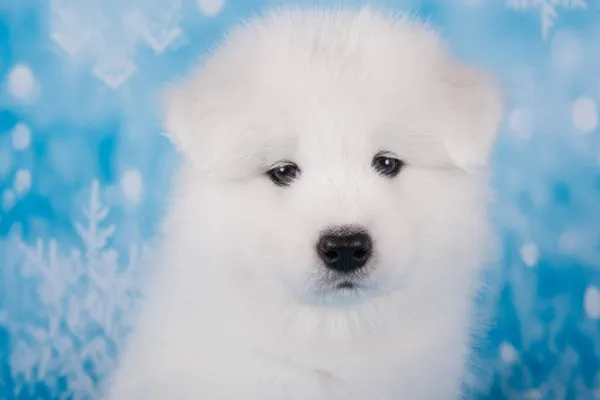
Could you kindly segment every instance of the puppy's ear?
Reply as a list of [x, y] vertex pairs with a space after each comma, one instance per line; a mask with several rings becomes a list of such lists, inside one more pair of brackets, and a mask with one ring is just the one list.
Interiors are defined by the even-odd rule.
[[453, 63], [445, 72], [445, 80], [448, 86], [445, 102], [449, 113], [444, 128], [445, 132], [444, 136], [445, 146], [452, 160], [460, 167], [469, 171], [486, 167], [489, 161], [491, 151], [496, 138], [503, 111], [502, 96], [497, 82], [486, 73], [464, 65]]
[[225, 144], [225, 134], [227, 121], [216, 118], [216, 106], [209, 95], [201, 89], [201, 85], [193, 79], [177, 83], [163, 92], [159, 98], [162, 112], [162, 122], [164, 133], [170, 140], [179, 152], [199, 170], [208, 170], [219, 157], [227, 150]]
[[[177, 83], [161, 95], [163, 128], [166, 135], [188, 163], [197, 172], [228, 179], [238, 178], [246, 174], [252, 174], [263, 167], [264, 159], [269, 159], [269, 152], [280, 153], [278, 147], [282, 141], [278, 135], [285, 131], [285, 127], [279, 119], [272, 117], [266, 107], [254, 105], [240, 95], [221, 96], [220, 82], [196, 79]], [[260, 121], [269, 121], [265, 126], [261, 125]]]
[[192, 118], [194, 105], [198, 103], [198, 99], [194, 98], [196, 92], [187, 87], [189, 82], [179, 82], [169, 86], [164, 91], [159, 94], [159, 104], [162, 114], [162, 124], [164, 132], [179, 152], [186, 153], [193, 150], [194, 135], [197, 135], [197, 127], [192, 126], [192, 121], [199, 119]]

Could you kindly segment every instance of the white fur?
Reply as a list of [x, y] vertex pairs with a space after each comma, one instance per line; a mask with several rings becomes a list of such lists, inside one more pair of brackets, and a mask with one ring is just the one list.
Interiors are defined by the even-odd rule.
[[[501, 113], [499, 93], [486, 76], [450, 57], [434, 30], [405, 16], [390, 17], [369, 9], [356, 10], [276, 12], [236, 28], [198, 71], [167, 95], [166, 129], [185, 159], [166, 224], [160, 269], [129, 347], [108, 393], [111, 400], [154, 399], [193, 399], [420, 400], [457, 398], [467, 356], [472, 296], [491, 244], [486, 212], [488, 193], [486, 167]], [[332, 226], [356, 224], [368, 229], [375, 243], [375, 259], [362, 289], [356, 293], [316, 293], [325, 270], [317, 260], [314, 248], [320, 232]], [[303, 173], [288, 189], [275, 186], [264, 174], [272, 164], [283, 159], [296, 161]], [[408, 164], [395, 179], [387, 179], [374, 172], [370, 161], [379, 150], [393, 151]]]

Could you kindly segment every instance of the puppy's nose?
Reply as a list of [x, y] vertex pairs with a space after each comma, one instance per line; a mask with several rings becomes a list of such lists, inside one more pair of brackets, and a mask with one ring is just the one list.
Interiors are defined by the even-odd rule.
[[351, 272], [363, 268], [371, 256], [372, 252], [372, 239], [364, 229], [352, 227], [342, 227], [326, 231], [321, 235], [317, 245], [317, 252], [326, 267], [335, 271], [343, 273]]

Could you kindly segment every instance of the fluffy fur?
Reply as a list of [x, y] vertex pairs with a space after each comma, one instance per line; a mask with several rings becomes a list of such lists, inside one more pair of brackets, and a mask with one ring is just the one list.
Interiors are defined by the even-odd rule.
[[[453, 59], [433, 29], [406, 16], [387, 16], [369, 9], [356, 10], [276, 12], [236, 28], [197, 71], [170, 91], [166, 99], [165, 129], [185, 158], [166, 224], [157, 279], [148, 296], [140, 320], [108, 394], [111, 400], [154, 399], [258, 399], [262, 400], [447, 399], [458, 398], [468, 350], [472, 296], [492, 241], [487, 216], [488, 188], [486, 166], [501, 114], [500, 96], [495, 86], [486, 75]], [[338, 290], [328, 282], [331, 275], [318, 260], [314, 247], [321, 231], [341, 225], [358, 225], [369, 231], [374, 243], [374, 256], [354, 289]], [[264, 173], [279, 160], [293, 160], [303, 172], [289, 187], [277, 187]], [[391, 151], [407, 163], [396, 178], [385, 178], [372, 169], [372, 159], [380, 151]]]

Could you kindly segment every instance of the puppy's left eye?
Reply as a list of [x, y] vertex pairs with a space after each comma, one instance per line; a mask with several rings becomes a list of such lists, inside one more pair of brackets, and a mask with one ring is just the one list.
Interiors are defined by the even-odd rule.
[[287, 161], [283, 161], [274, 165], [271, 169], [266, 172], [271, 181], [277, 185], [285, 187], [290, 185], [300, 174], [300, 169], [295, 163]]
[[397, 176], [400, 171], [405, 164], [404, 162], [390, 155], [383, 153], [379, 153], [373, 158], [372, 165], [375, 170], [382, 175], [391, 178]]

